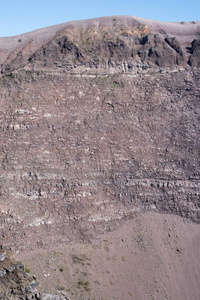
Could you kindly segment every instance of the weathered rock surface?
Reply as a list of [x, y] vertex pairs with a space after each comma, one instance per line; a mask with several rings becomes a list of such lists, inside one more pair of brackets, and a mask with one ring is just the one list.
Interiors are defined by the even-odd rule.
[[3, 74], [11, 71], [25, 68], [31, 70], [61, 70], [68, 72], [86, 72], [92, 69], [98, 72], [132, 72], [141, 68], [160, 66], [158, 67], [164, 67], [185, 66], [189, 64], [194, 67], [199, 67], [200, 61], [199, 47], [200, 27], [200, 22], [193, 22], [169, 23], [152, 21], [130, 16], [115, 16], [74, 22], [70, 22], [25, 34], [11, 38], [0, 38], [0, 55], [1, 71]]
[[133, 217], [136, 212], [154, 211], [178, 214], [199, 223], [199, 136], [199, 71], [184, 70], [175, 72], [130, 76], [117, 75], [113, 76], [81, 76], [56, 74], [52, 75], [43, 73], [23, 73], [10, 76], [4, 76], [1, 80], [1, 145], [1, 228], [4, 242], [16, 249], [25, 249], [30, 250], [36, 247], [44, 247], [52, 243], [67, 243], [70, 239], [87, 238], [105, 231], [113, 229], [120, 220]]
[[[10, 38], [0, 38], [0, 61], [1, 65], [0, 90], [0, 218], [1, 239], [4, 245], [18, 253], [27, 252], [41, 248], [50, 250], [54, 247], [70, 244], [75, 241], [87, 241], [102, 234], [115, 229], [126, 220], [131, 219], [141, 212], [154, 212], [178, 215], [196, 223], [200, 222], [199, 124], [200, 76], [200, 22], [164, 23], [132, 17], [112, 17], [67, 23]], [[35, 290], [37, 282], [25, 272], [23, 264], [15, 261], [7, 254], [7, 250], [0, 249], [0, 299], [36, 299], [51, 300], [70, 299], [67, 295], [40, 294]], [[172, 255], [183, 252], [187, 261], [187, 271], [190, 270], [189, 255], [190, 247], [179, 242], [186, 250], [176, 246], [178, 238], [174, 238], [174, 244], [170, 240], [172, 233], [169, 229], [168, 236], [164, 238], [164, 245], [173, 244]], [[198, 294], [197, 269], [188, 282], [187, 288], [193, 286], [193, 298]], [[197, 250], [199, 242], [199, 235], [195, 233], [193, 243], [195, 248], [192, 263], [198, 258]], [[141, 234], [132, 240], [143, 250], [149, 245], [143, 242]], [[181, 260], [177, 262], [183, 278], [178, 278], [177, 285], [186, 286]], [[169, 287], [174, 281], [170, 279], [166, 291], [162, 290], [162, 298], [169, 294]], [[83, 285], [82, 289], [85, 296], [91, 289]], [[132, 244], [127, 242], [123, 249], [132, 248]], [[151, 293], [141, 292], [142, 300], [146, 294], [153, 297]], [[176, 273], [167, 269], [166, 276]], [[173, 291], [175, 299], [181, 293]], [[126, 297], [132, 297], [132, 293], [126, 293]], [[111, 288], [110, 296], [116, 292]], [[150, 255], [155, 252], [152, 247]], [[147, 233], [146, 240], [150, 241]]]
[[0, 259], [0, 299], [7, 300], [15, 300], [21, 299], [28, 300], [30, 299], [41, 300], [40, 294], [34, 289], [39, 283], [34, 278], [27, 273], [26, 274], [24, 265], [20, 262], [15, 261], [11, 254], [6, 251], [2, 249], [0, 252], [1, 261]]
[[191, 50], [191, 55], [189, 59], [189, 64], [194, 67], [200, 67], [200, 60], [199, 62], [200, 54], [200, 40], [193, 40], [192, 44], [191, 45], [190, 52]]
[[131, 17], [113, 17], [77, 22], [72, 22], [22, 35], [17, 37], [0, 39], [1, 51], [2, 74], [0, 80], [0, 159], [1, 233], [4, 244], [17, 251], [31, 250], [40, 247], [49, 247], [52, 243], [65, 244], [72, 240], [89, 239], [97, 235], [116, 228], [124, 220], [132, 218], [136, 213], [152, 211], [177, 214], [196, 222], [200, 221], [199, 182], [199, 101], [200, 94], [199, 83], [199, 22], [186, 23], [163, 23]]

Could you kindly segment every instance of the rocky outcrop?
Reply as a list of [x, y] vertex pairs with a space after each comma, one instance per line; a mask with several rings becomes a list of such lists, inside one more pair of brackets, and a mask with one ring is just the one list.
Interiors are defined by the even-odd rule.
[[194, 67], [200, 67], [200, 40], [193, 40], [192, 45], [191, 43], [191, 48], [189, 50], [191, 54], [191, 55], [188, 62], [189, 64], [190, 65]]
[[40, 300], [42, 299], [39, 293], [35, 289], [39, 283], [34, 279], [36, 278], [31, 276], [24, 270], [26, 270], [25, 266], [20, 262], [15, 261], [14, 259], [8, 251], [3, 248], [0, 252], [0, 259], [1, 257], [0, 264], [0, 299], [7, 300], [16, 300], [20, 299], [29, 300], [31, 299]]
[[[129, 17], [116, 16], [112, 17], [87, 20], [85, 21], [65, 23], [54, 27], [47, 28], [46, 32], [40, 31], [19, 36], [18, 43], [13, 44], [13, 48], [2, 51], [2, 59], [0, 54], [0, 62], [2, 60], [1, 73], [5, 74], [15, 70], [23, 69], [30, 70], [44, 70], [53, 72], [60, 70], [67, 72], [82, 72], [95, 71], [99, 73], [112, 72], [134, 72], [141, 68], [185, 66], [199, 67], [199, 22], [181, 23], [168, 23], [152, 21], [129, 16]], [[3, 42], [6, 42], [5, 37], [0, 44], [4, 48]], [[8, 53], [7, 57], [3, 57], [4, 52]]]
[[67, 70], [71, 70], [82, 67], [92, 69], [100, 69], [104, 70], [115, 69], [127, 71], [132, 71], [137, 64], [146, 65], [150, 67], [157, 66], [164, 67], [169, 66], [182, 65], [186, 64], [184, 59], [182, 50], [179, 48], [179, 52], [175, 52], [173, 47], [170, 48], [168, 43], [161, 39], [157, 33], [156, 35], [149, 33], [148, 35], [134, 36], [115, 35], [111, 39], [111, 33], [107, 32], [106, 38], [100, 39], [95, 37], [92, 39], [89, 34], [84, 46], [78, 41], [79, 46], [69, 40], [68, 35], [63, 35], [62, 37], [56, 38], [45, 45], [29, 57], [29, 62], [35, 66], [39, 64], [43, 67], [60, 68]]

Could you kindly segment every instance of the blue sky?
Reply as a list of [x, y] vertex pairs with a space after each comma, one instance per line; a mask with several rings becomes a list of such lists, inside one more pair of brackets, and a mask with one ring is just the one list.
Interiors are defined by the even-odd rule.
[[200, 0], [152, 0], [97, 0], [47, 0], [0, 0], [1, 17], [0, 18], [0, 37], [16, 35], [44, 27], [54, 25], [72, 20], [79, 20], [104, 16], [123, 15], [130, 15], [162, 21], [200, 21]]

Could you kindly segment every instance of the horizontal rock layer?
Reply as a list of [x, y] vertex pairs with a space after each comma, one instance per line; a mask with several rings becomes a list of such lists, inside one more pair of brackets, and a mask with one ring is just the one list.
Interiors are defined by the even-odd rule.
[[152, 211], [177, 214], [196, 222], [200, 220], [199, 183], [199, 96], [199, 70], [183, 69], [171, 69], [132, 75], [121, 74], [109, 75], [69, 75], [62, 73], [51, 73], [23, 71], [3, 76], [0, 81], [0, 104], [2, 109], [0, 119], [0, 161], [1, 229], [3, 241], [5, 245], [19, 251], [32, 250], [36, 247], [48, 247], [54, 243], [65, 244], [78, 239], [88, 239], [115, 228], [125, 219], [134, 217], [135, 213]]

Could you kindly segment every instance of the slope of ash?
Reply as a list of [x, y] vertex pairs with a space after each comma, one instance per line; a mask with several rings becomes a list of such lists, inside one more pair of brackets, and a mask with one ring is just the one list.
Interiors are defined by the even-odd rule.
[[127, 222], [115, 231], [107, 233], [97, 240], [94, 240], [90, 243], [83, 243], [69, 244], [64, 246], [54, 245], [54, 248], [46, 251], [42, 250], [19, 255], [19, 258], [24, 260], [30, 268], [38, 277], [43, 291], [48, 290], [50, 293], [59, 295], [59, 291], [63, 291], [69, 295], [71, 300], [84, 299], [99, 299], [108, 300], [112, 299], [141, 300], [146, 299], [199, 300], [200, 256], [199, 248], [200, 246], [200, 240], [199, 225], [195, 224], [177, 216], [167, 215], [152, 213], [140, 214], [135, 218]]

